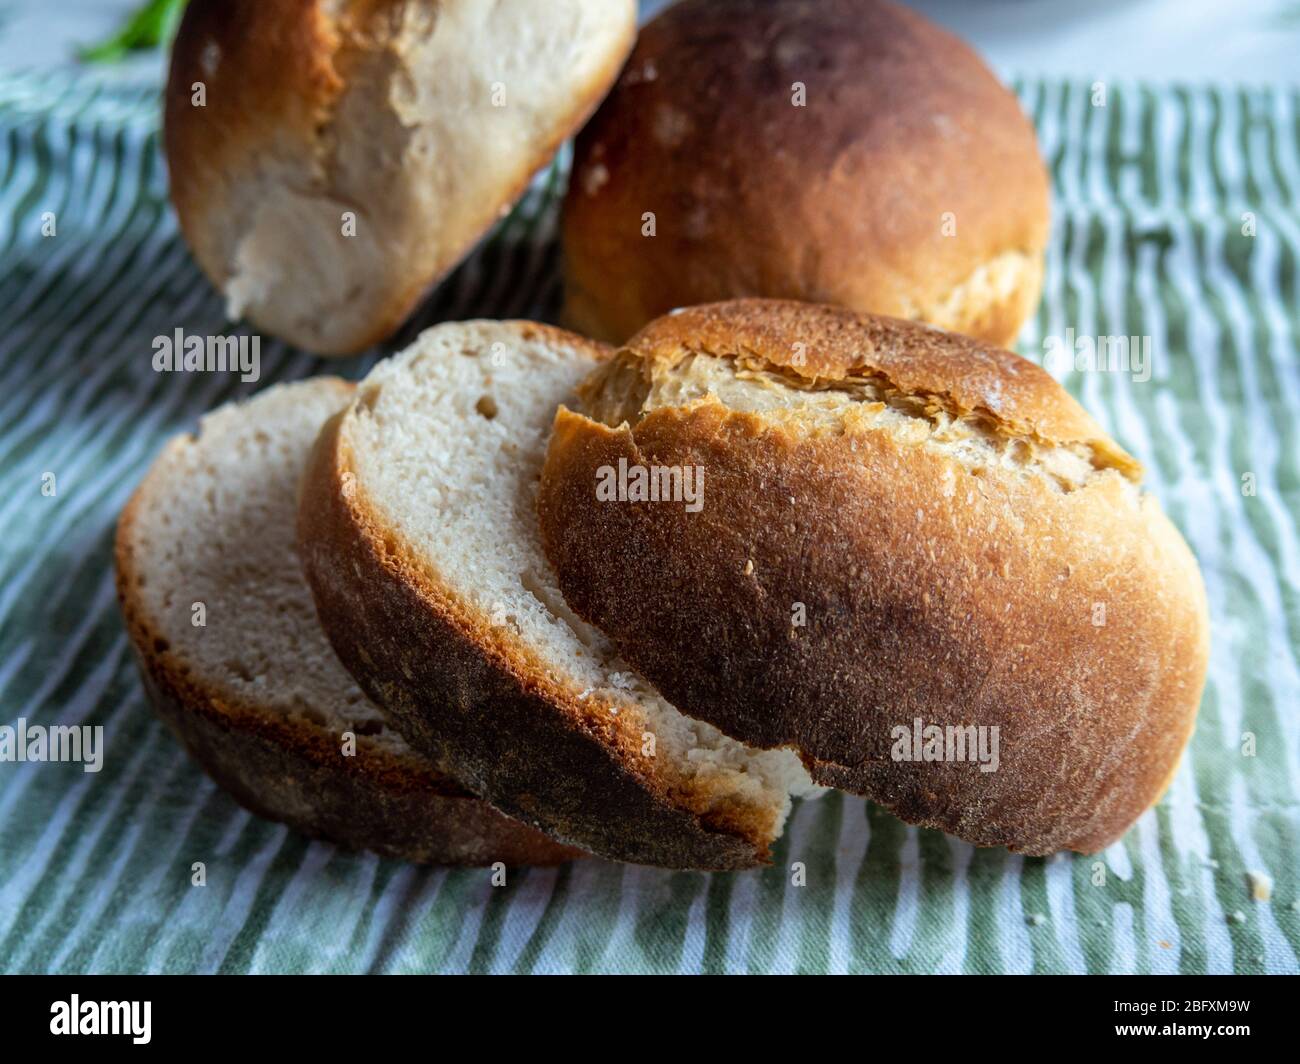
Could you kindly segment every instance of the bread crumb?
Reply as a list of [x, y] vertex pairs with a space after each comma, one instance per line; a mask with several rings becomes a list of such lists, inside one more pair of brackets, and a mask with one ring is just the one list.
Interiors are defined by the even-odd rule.
[[1165, 940], [1158, 940], [1157, 944], [1160, 948], [1168, 950], [1173, 948], [1171, 943]]
[[743, 572], [746, 576], [754, 574], [754, 563], [751, 559], [746, 562]]
[[1273, 881], [1267, 873], [1260, 871], [1247, 871], [1246, 876], [1252, 899], [1259, 902], [1265, 902], [1270, 900], [1272, 891]]

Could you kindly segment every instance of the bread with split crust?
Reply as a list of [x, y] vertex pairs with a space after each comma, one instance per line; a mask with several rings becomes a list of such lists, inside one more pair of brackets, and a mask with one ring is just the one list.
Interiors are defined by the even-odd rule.
[[[1116, 840], [1164, 791], [1193, 727], [1207, 667], [1209, 619], [1197, 562], [1154, 498], [1140, 487], [1141, 469], [1044, 370], [1008, 352], [921, 325], [822, 306], [755, 300], [695, 308], [657, 320], [583, 384], [577, 405], [559, 411], [538, 496], [543, 543], [568, 604], [681, 710], [754, 747], [798, 749], [814, 781], [867, 796], [909, 822], [936, 827], [969, 841], [1034, 854], [1097, 850]], [[601, 502], [597, 484], [622, 461], [629, 467], [703, 470], [703, 500], [695, 513], [679, 502]], [[1000, 736], [997, 771], [982, 771], [959, 747], [979, 738]], [[917, 721], [941, 729], [941, 748], [912, 750]]]

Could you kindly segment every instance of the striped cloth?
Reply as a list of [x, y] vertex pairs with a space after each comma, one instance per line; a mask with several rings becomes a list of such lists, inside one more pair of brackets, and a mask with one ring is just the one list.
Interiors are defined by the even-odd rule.
[[[179, 327], [201, 336], [226, 329], [220, 302], [192, 265], [167, 205], [153, 91], [57, 76], [0, 78], [0, 555], [0, 721], [103, 725], [108, 757], [97, 775], [70, 764], [0, 764], [0, 966], [9, 971], [390, 972], [1296, 972], [1300, 948], [1300, 446], [1300, 94], [1110, 85], [1099, 107], [1092, 86], [1038, 81], [1018, 86], [1055, 177], [1055, 223], [1043, 305], [1021, 338], [1022, 352], [1041, 361], [1056, 337], [1150, 336], [1151, 374], [1087, 371], [1057, 358], [1050, 367], [1149, 469], [1149, 481], [1202, 560], [1214, 622], [1214, 658], [1198, 728], [1170, 794], [1122, 840], [1097, 858], [1026, 859], [905, 826], [860, 800], [841, 795], [798, 806], [771, 870], [733, 875], [674, 873], [588, 861], [557, 870], [524, 870], [494, 889], [484, 871], [423, 870], [318, 844], [245, 812], [203, 776], [146, 707], [115, 607], [109, 560], [114, 517], [166, 436], [192, 427], [201, 412], [250, 390], [225, 376], [152, 373], [151, 338]], [[563, 157], [394, 345], [431, 320], [472, 316], [554, 316], [558, 298], [555, 203], [565, 175]], [[264, 341], [262, 385], [322, 371], [322, 361]], [[1272, 901], [1252, 901], [1246, 875], [1258, 870], [1273, 878]], [[193, 861], [207, 863], [207, 886], [190, 886]], [[57, 496], [41, 495], [43, 473], [57, 474]], [[375, 355], [340, 364], [355, 378]], [[806, 886], [792, 886], [792, 863], [806, 865]], [[41, 235], [45, 211], [54, 211], [57, 235]]]

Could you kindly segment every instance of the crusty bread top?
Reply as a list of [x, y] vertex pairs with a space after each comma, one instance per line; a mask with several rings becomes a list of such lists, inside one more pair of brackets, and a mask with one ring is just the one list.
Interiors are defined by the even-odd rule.
[[[863, 398], [906, 404], [919, 415], [941, 411], [953, 419], [974, 418], [998, 434], [1057, 447], [1083, 449], [1096, 468], [1114, 468], [1131, 480], [1141, 480], [1141, 465], [1111, 439], [1046, 370], [1010, 352], [925, 325], [828, 306], [776, 300], [738, 300], [680, 310], [654, 321], [631, 340], [619, 358], [585, 384], [584, 396], [590, 405], [615, 380], [614, 395], [624, 397], [615, 409], [589, 405], [588, 412], [614, 425], [625, 419], [634, 423], [653, 407], [645, 404], [653, 382], [666, 379], [695, 352], [741, 363], [741, 374], [754, 382], [764, 371], [775, 373], [782, 384], [794, 388], [861, 387]], [[629, 387], [628, 373], [640, 375], [639, 387]]]
[[[1036, 302], [1049, 226], [1049, 184], [1032, 128], [1015, 98], [963, 42], [904, 6], [883, 0], [682, 0], [644, 27], [619, 83], [578, 138], [564, 220], [567, 302], [572, 325], [616, 343], [671, 308], [744, 296], [796, 298], [932, 322], [1008, 343]], [[654, 236], [643, 234], [646, 211], [655, 215]]]
[[[1207, 665], [1209, 638], [1205, 593], [1195, 559], [1154, 498], [1137, 484], [1138, 468], [1044, 372], [1019, 358], [923, 327], [811, 306], [743, 301], [685, 311], [653, 325], [583, 385], [581, 411], [558, 412], [538, 499], [543, 542], [567, 602], [678, 707], [752, 746], [797, 748], [815, 781], [866, 795], [911, 821], [941, 828], [969, 841], [1039, 854], [1069, 848], [1092, 852], [1115, 839], [1162, 793], [1193, 726]], [[1003, 738], [1000, 770], [894, 757], [892, 732], [917, 720], [943, 728], [996, 727]], [[697, 470], [703, 492], [694, 508], [674, 499], [611, 501], [597, 490], [610, 470]]]
[[[175, 40], [166, 95], [165, 140], [173, 197], [185, 237], [202, 269], [226, 295], [230, 310], [299, 345], [323, 354], [353, 353], [386, 337], [400, 325], [426, 290], [461, 259], [596, 105], [616, 75], [636, 33], [634, 0], [293, 0], [191, 0]], [[206, 94], [201, 107], [193, 104], [196, 85]]]

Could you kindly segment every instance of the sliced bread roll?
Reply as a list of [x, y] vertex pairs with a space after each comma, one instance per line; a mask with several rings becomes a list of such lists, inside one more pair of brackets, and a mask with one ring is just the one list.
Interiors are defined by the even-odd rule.
[[494, 805], [558, 838], [612, 859], [678, 868], [729, 869], [761, 864], [786, 819], [792, 793], [815, 791], [797, 758], [787, 751], [753, 751], [675, 710], [617, 659], [609, 643], [568, 610], [542, 550], [536, 515], [536, 491], [554, 411], [609, 350], [566, 332], [528, 323], [471, 322], [429, 329], [407, 352], [381, 363], [360, 386], [356, 402], [324, 429], [303, 482], [299, 519], [300, 549], [323, 624], [340, 658], [408, 739]]
[[166, 95], [165, 136], [171, 191], [183, 232], [199, 266], [225, 295], [229, 312], [306, 349], [329, 355], [356, 352], [387, 337], [401, 325], [427, 290], [457, 263], [523, 192], [529, 180], [590, 114], [618, 73], [635, 37], [636, 8], [630, 0], [191, 0], [176, 37]]
[[324, 638], [298, 561], [294, 533], [297, 484], [312, 444], [325, 420], [351, 401], [353, 386], [332, 377], [268, 389], [247, 403], [227, 406], [203, 418], [199, 434], [171, 440], [121, 515], [116, 541], [117, 591], [150, 701], [200, 764], [247, 808], [315, 836], [413, 861], [454, 864], [551, 864], [578, 854], [492, 809], [409, 748], [345, 672]]
[[[1164, 791], [1193, 727], [1207, 666], [1208, 622], [1204, 589], [1195, 559], [1154, 498], [1141, 489], [1141, 469], [1043, 369], [1008, 352], [920, 325], [808, 304], [750, 300], [686, 310], [653, 323], [583, 385], [580, 409], [559, 411], [538, 498], [544, 543], [566, 600], [679, 708], [754, 746], [798, 749], [815, 781], [866, 795], [902, 817], [980, 843], [1041, 855], [1067, 848], [1091, 853], [1115, 840]], [[691, 470], [692, 498], [674, 497], [673, 472]], [[620, 501], [604, 490], [614, 478], [627, 487]]]

